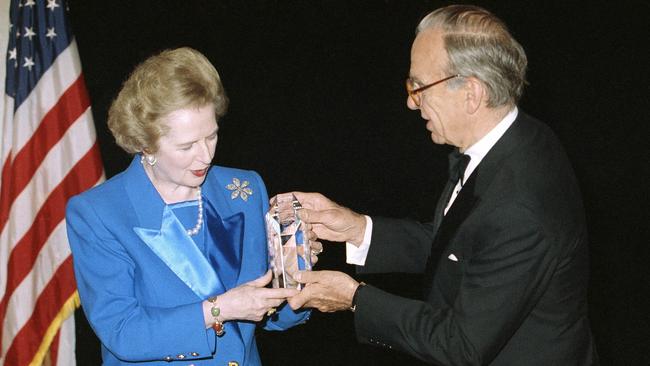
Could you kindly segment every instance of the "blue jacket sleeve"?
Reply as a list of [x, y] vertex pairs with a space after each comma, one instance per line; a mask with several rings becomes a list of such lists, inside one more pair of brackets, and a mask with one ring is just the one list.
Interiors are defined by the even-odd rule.
[[77, 196], [69, 201], [66, 216], [68, 236], [73, 255], [75, 274], [78, 288], [84, 311], [93, 329], [105, 347], [119, 359], [127, 361], [139, 361], [162, 360], [169, 356], [187, 355], [185, 360], [212, 354], [215, 350], [214, 336], [210, 337], [212, 331], [205, 329], [200, 301], [167, 307], [163, 304], [149, 305], [139, 302], [135, 292], [136, 273], [139, 269], [127, 249], [113, 235], [100, 215], [95, 210], [92, 203], [83, 196]]

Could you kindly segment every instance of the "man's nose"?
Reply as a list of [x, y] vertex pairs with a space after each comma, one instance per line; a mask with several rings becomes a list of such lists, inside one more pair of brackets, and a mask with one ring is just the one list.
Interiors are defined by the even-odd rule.
[[419, 108], [414, 101], [408, 94], [407, 96], [407, 103], [406, 103], [408, 108], [412, 110], [416, 110], [419, 109]]

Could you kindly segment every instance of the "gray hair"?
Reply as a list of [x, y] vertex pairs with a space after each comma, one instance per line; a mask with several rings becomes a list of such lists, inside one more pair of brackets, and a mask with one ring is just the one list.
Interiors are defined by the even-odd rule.
[[466, 5], [452, 5], [435, 10], [422, 19], [416, 30], [416, 34], [433, 27], [442, 30], [444, 34], [444, 43], [448, 56], [447, 72], [451, 75], [456, 74], [466, 77], [475, 77], [483, 82], [486, 86], [488, 95], [487, 106], [492, 108], [517, 103], [523, 93], [527, 63], [526, 55], [521, 45], [511, 36], [504, 22], [485, 9], [476, 6]]

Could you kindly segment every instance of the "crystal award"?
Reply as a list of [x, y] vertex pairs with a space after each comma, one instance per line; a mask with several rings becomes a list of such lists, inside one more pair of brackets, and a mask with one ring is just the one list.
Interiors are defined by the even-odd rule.
[[269, 263], [273, 274], [272, 287], [277, 288], [301, 288], [301, 284], [294, 280], [293, 276], [297, 271], [312, 270], [310, 243], [305, 231], [305, 225], [300, 218], [299, 212], [302, 208], [301, 204], [292, 193], [277, 195], [273, 201], [269, 210], [266, 215], [268, 252], [269, 256]]

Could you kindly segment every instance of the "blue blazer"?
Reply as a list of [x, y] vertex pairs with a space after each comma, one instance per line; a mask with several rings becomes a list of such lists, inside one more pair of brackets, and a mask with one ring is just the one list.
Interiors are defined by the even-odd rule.
[[[83, 308], [90, 324], [101, 341], [104, 365], [128, 365], [134, 362], [143, 362], [148, 365], [168, 365], [171, 360], [177, 365], [228, 365], [230, 361], [242, 365], [261, 365], [254, 337], [256, 323], [244, 321], [225, 322], [226, 333], [218, 338], [212, 329], [205, 329], [202, 308], [202, 300], [262, 276], [267, 270], [268, 265], [264, 214], [268, 208], [268, 196], [262, 180], [255, 172], [215, 166], [210, 169], [202, 189], [206, 223], [199, 234], [205, 237], [203, 253], [184, 232], [184, 228], [156, 191], [136, 156], [128, 169], [102, 184], [71, 199], [68, 204], [66, 215], [68, 236], [73, 256], [76, 280]], [[294, 312], [285, 304], [263, 326], [270, 330], [283, 330], [307, 320], [309, 311]]]

